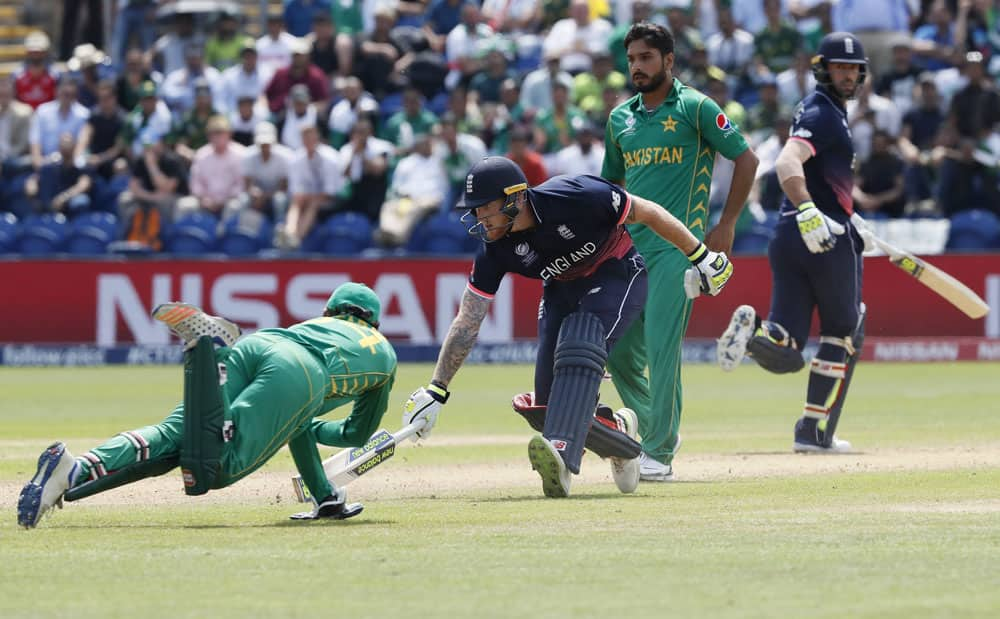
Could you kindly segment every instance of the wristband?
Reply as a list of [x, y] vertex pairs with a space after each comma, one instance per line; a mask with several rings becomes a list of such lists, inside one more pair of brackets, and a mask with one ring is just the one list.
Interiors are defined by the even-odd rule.
[[697, 264], [704, 260], [708, 253], [708, 249], [704, 243], [699, 243], [698, 247], [689, 254], [687, 254], [687, 257], [692, 264]]
[[432, 380], [428, 388], [426, 389], [439, 398], [441, 403], [446, 403], [451, 394], [440, 382]]
[[812, 200], [808, 200], [801, 203], [797, 206], [797, 210], [801, 212], [810, 208], [816, 208], [815, 204]]

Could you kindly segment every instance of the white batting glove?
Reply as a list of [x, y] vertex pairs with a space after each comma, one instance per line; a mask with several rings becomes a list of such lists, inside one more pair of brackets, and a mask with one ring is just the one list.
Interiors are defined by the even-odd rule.
[[692, 283], [697, 275], [699, 290], [702, 294], [717, 296], [733, 274], [733, 265], [724, 253], [711, 251], [702, 242], [688, 257], [693, 266], [685, 275], [685, 292], [689, 298], [693, 298], [692, 293], [694, 292]]
[[874, 241], [874, 233], [869, 227], [867, 222], [857, 213], [853, 213], [851, 217], [851, 221], [862, 240], [864, 244], [863, 251], [867, 253], [875, 251], [877, 247]]
[[421, 419], [425, 420], [425, 424], [422, 429], [413, 436], [413, 441], [429, 437], [441, 408], [450, 396], [450, 392], [442, 386], [433, 382], [427, 386], [420, 388], [413, 392], [404, 406], [402, 416], [402, 425], [405, 426]]
[[822, 213], [811, 200], [799, 204], [796, 218], [799, 230], [804, 242], [811, 253], [824, 253], [832, 249], [836, 243], [836, 235], [840, 235], [847, 231], [845, 227]]

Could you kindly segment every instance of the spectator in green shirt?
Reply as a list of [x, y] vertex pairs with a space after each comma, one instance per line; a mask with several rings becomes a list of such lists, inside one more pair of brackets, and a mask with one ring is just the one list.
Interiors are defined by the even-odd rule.
[[592, 55], [592, 68], [590, 72], [583, 72], [574, 77], [573, 98], [576, 105], [587, 114], [591, 115], [600, 111], [603, 107], [602, 94], [604, 89], [608, 87], [619, 89], [625, 88], [626, 82], [625, 75], [615, 70], [611, 53], [606, 51], [602, 51]]
[[418, 90], [409, 86], [404, 91], [402, 98], [402, 109], [391, 116], [386, 123], [382, 133], [382, 138], [394, 144], [397, 150], [397, 155], [407, 154], [413, 147], [415, 134], [431, 134], [434, 127], [437, 123], [437, 118], [434, 114], [423, 107], [423, 98]]
[[766, 27], [755, 35], [755, 51], [754, 62], [757, 74], [771, 73], [775, 75], [791, 67], [796, 53], [803, 45], [802, 35], [793, 25], [782, 19], [781, 12], [781, 0], [764, 0], [764, 9], [767, 21]]
[[560, 82], [554, 82], [552, 86], [552, 96], [553, 104], [552, 108], [543, 109], [536, 115], [534, 144], [539, 153], [548, 154], [555, 153], [573, 143], [576, 133], [586, 123], [586, 117], [580, 109], [570, 104], [569, 89]]
[[773, 134], [775, 129], [775, 123], [780, 119], [790, 119], [793, 111], [779, 101], [777, 82], [773, 76], [767, 76], [760, 82], [758, 90], [759, 100], [747, 112], [746, 122], [743, 126], [750, 136], [750, 143], [755, 146], [763, 142]]
[[166, 142], [173, 146], [176, 153], [189, 165], [198, 149], [208, 143], [207, 125], [209, 118], [217, 114], [213, 107], [212, 91], [206, 79], [198, 78], [195, 82], [194, 88], [195, 96], [194, 106], [175, 123]]
[[236, 15], [222, 14], [218, 20], [215, 33], [207, 39], [204, 49], [206, 64], [212, 66], [221, 71], [239, 62], [243, 44], [243, 37], [238, 36], [239, 25]]

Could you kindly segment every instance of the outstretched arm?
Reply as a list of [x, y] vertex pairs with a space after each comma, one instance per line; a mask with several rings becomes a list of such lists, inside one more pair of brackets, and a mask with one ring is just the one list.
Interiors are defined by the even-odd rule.
[[630, 193], [631, 207], [625, 219], [625, 223], [640, 223], [646, 225], [660, 236], [677, 247], [686, 254], [691, 254], [699, 247], [700, 242], [683, 223], [665, 209], [654, 202], [640, 197]]
[[414, 435], [414, 440], [428, 437], [435, 424], [439, 412], [450, 396], [447, 387], [461, 366], [476, 341], [480, 326], [490, 305], [490, 299], [475, 293], [467, 288], [463, 296], [458, 314], [451, 324], [448, 334], [442, 346], [431, 382], [428, 386], [417, 389], [410, 397], [404, 407], [401, 422], [406, 425], [423, 421], [425, 425]]
[[[685, 253], [692, 265], [691, 274], [697, 276], [691, 285], [704, 294], [717, 295], [732, 275], [733, 269], [732, 265], [724, 253], [711, 251], [679, 220], [657, 204], [630, 194], [631, 206], [625, 220], [629, 223], [642, 223]], [[698, 293], [695, 289], [688, 290], [685, 283], [685, 290], [690, 299]], [[686, 274], [685, 281], [689, 278]]]
[[471, 350], [476, 341], [481, 324], [485, 317], [492, 301], [466, 289], [463, 295], [458, 314], [451, 324], [448, 334], [442, 346], [434, 372], [432, 382], [439, 384], [446, 389]]

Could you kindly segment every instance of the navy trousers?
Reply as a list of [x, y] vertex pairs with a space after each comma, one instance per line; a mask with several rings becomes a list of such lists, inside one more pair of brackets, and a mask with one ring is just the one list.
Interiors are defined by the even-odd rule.
[[862, 252], [863, 242], [849, 221], [843, 223], [848, 230], [838, 237], [834, 248], [822, 254], [812, 254], [803, 242], [794, 216], [783, 215], [777, 224], [775, 237], [770, 243], [768, 253], [773, 278], [771, 304], [768, 319], [785, 327], [800, 351], [808, 338], [814, 309], [818, 310], [821, 335], [840, 337], [852, 335], [857, 327], [861, 302], [863, 266]]
[[643, 257], [633, 248], [627, 255], [620, 259], [610, 259], [601, 264], [593, 274], [584, 278], [564, 281], [552, 280], [546, 283], [539, 309], [539, 346], [535, 369], [535, 404], [547, 405], [553, 379], [554, 353], [560, 328], [564, 319], [572, 312], [580, 311], [593, 313], [598, 316], [604, 327], [607, 349], [611, 349], [614, 343], [639, 315], [645, 305], [648, 289], [647, 274]]

